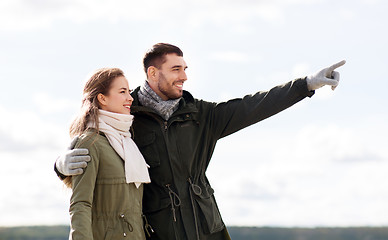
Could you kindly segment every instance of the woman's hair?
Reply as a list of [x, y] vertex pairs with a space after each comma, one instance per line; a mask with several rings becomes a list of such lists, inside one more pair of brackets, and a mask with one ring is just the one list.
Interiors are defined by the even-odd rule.
[[85, 132], [89, 128], [87, 123], [91, 122], [95, 124], [94, 127], [98, 131], [98, 117], [99, 103], [97, 98], [98, 94], [107, 95], [110, 89], [112, 83], [115, 78], [125, 75], [122, 70], [118, 68], [101, 68], [94, 72], [92, 76], [86, 81], [83, 91], [83, 97], [80, 111], [76, 118], [71, 122], [70, 127], [70, 137], [74, 137], [79, 135]]
[[[119, 77], [124, 75], [123, 71], [117, 68], [102, 68], [95, 71], [91, 77], [86, 81], [83, 91], [83, 95], [82, 102], [79, 114], [75, 118], [70, 125], [69, 133], [71, 138], [75, 137], [80, 135], [90, 128], [89, 122], [93, 123], [93, 127], [98, 134], [99, 128], [98, 124], [99, 110], [99, 103], [97, 98], [98, 94], [102, 94], [107, 95], [110, 89], [112, 83], [115, 78]], [[72, 184], [72, 180], [71, 176], [62, 180], [67, 187], [71, 188]]]

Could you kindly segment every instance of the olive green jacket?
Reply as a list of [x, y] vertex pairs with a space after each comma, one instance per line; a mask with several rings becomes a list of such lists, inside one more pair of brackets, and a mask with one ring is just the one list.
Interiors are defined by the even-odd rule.
[[133, 125], [134, 139], [150, 168], [151, 183], [144, 186], [143, 211], [154, 231], [150, 239], [172, 240], [176, 239], [185, 240], [229, 239], [228, 233], [223, 222], [214, 197], [214, 191], [205, 174], [216, 144], [219, 139], [271, 116], [289, 107], [308, 96], [312, 96], [314, 92], [308, 91], [305, 79], [299, 79], [273, 88], [269, 91], [248, 95], [243, 98], [221, 103], [215, 103], [194, 99], [190, 93], [184, 91], [178, 110], [166, 121], [151, 109], [140, 104], [137, 95], [139, 87], [132, 94], [134, 100], [131, 110], [135, 117]]
[[69, 239], [81, 240], [92, 239], [129, 239], [140, 240], [145, 239], [143, 227], [142, 204], [143, 184], [137, 189], [133, 183], [127, 185], [124, 170], [124, 162], [111, 146], [103, 133], [97, 134], [90, 131], [81, 136], [75, 148], [88, 148], [91, 159], [82, 175], [72, 176], [72, 193], [70, 205], [71, 227], [70, 235]]

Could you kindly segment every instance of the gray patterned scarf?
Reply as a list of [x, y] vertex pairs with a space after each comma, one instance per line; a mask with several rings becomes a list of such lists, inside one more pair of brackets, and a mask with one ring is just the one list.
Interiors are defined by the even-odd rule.
[[170, 99], [165, 101], [163, 100], [152, 90], [147, 81], [145, 81], [143, 85], [140, 87], [140, 91], [138, 92], [139, 102], [144, 106], [149, 107], [157, 112], [163, 119], [168, 120], [171, 115], [178, 109], [179, 105], [180, 98], [176, 99]]

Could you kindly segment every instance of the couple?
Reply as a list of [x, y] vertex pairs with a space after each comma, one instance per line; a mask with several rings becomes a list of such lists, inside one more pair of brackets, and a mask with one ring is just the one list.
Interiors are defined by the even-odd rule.
[[273, 115], [314, 94], [315, 90], [325, 85], [330, 85], [333, 91], [338, 84], [340, 74], [333, 70], [343, 65], [345, 60], [322, 70], [311, 76], [294, 80], [266, 91], [221, 103], [214, 103], [196, 99], [188, 92], [183, 90], [183, 85], [187, 78], [185, 71], [187, 67], [182, 51], [177, 47], [170, 44], [157, 43], [145, 55], [143, 62], [147, 78], [144, 84], [130, 94], [128, 83], [120, 69], [103, 69], [96, 72], [85, 85], [81, 112], [71, 125], [70, 136], [81, 136], [72, 143], [69, 150], [57, 159], [55, 169], [58, 175], [71, 186], [73, 191], [70, 204], [71, 226], [70, 239], [152, 239], [160, 239], [164, 240], [183, 239], [220, 240], [230, 238], [223, 222], [214, 197], [214, 192], [206, 176], [206, 171], [216, 144], [217, 140]]

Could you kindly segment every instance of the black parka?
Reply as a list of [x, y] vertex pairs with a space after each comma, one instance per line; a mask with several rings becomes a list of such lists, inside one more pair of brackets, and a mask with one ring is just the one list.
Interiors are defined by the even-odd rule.
[[150, 168], [151, 183], [144, 186], [143, 209], [147, 221], [154, 231], [148, 230], [151, 235], [150, 239], [172, 240], [177, 239], [183, 240], [210, 239], [230, 239], [220, 214], [213, 194], [214, 192], [205, 174], [216, 144], [219, 139], [273, 115], [289, 107], [308, 96], [312, 96], [314, 92], [308, 91], [306, 79], [298, 79], [273, 88], [269, 91], [248, 95], [240, 99], [235, 99], [220, 103], [214, 103], [196, 99], [188, 92], [184, 91], [177, 111], [166, 121], [151, 109], [140, 104], [137, 95], [139, 87], [132, 93], [134, 100], [131, 112], [135, 116], [133, 126], [134, 139]]

